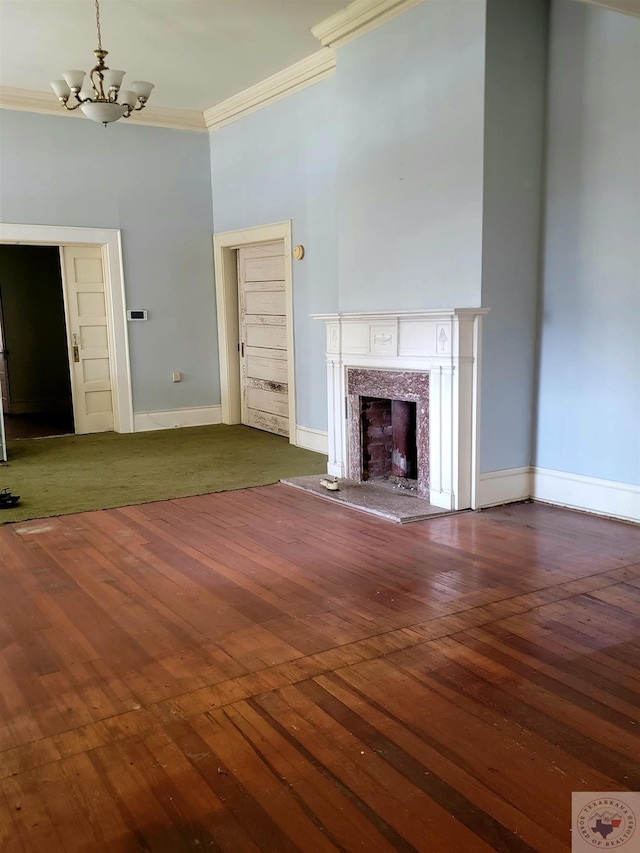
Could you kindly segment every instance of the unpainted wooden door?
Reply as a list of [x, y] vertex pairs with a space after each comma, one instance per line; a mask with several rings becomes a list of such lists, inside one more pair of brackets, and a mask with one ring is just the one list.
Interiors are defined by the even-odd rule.
[[61, 251], [71, 368], [72, 391], [76, 432], [82, 434], [114, 430], [114, 421], [110, 358], [108, 320], [105, 293], [105, 274], [101, 246], [64, 246]]
[[241, 368], [241, 419], [243, 424], [284, 436], [289, 436], [288, 359], [284, 247], [283, 241], [245, 247], [238, 250], [238, 280]]

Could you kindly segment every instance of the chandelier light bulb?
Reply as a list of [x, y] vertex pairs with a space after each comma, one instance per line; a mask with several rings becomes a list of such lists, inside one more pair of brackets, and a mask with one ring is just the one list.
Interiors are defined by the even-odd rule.
[[63, 72], [63, 76], [67, 84], [72, 92], [79, 92], [83, 84], [85, 76], [85, 72], [81, 70], [73, 70], [69, 71]]
[[[102, 48], [100, 20], [99, 0], [95, 0], [97, 37], [98, 47], [94, 52], [97, 62], [87, 76], [83, 70], [70, 70], [63, 73], [63, 80], [52, 81], [50, 85], [64, 109], [71, 111], [80, 108], [86, 117], [106, 125], [117, 120], [130, 117], [134, 111], [139, 111], [144, 108], [154, 86], [148, 81], [136, 81], [130, 84], [130, 89], [121, 90], [122, 82], [126, 72], [120, 70], [110, 69], [104, 61], [109, 52]], [[73, 96], [73, 100], [70, 106], [68, 101]]]
[[103, 72], [103, 82], [105, 90], [108, 91], [114, 90], [116, 91], [120, 89], [125, 73], [125, 71], [108, 69]]

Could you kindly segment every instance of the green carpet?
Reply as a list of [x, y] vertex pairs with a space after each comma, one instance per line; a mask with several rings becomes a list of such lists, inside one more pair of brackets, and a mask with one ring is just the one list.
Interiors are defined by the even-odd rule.
[[0, 463], [0, 488], [8, 487], [12, 493], [22, 496], [16, 508], [0, 510], [1, 523], [121, 506], [274, 483], [284, 477], [326, 472], [326, 456], [290, 445], [286, 438], [242, 426], [214, 425], [129, 434], [106, 433], [8, 441], [8, 463]]

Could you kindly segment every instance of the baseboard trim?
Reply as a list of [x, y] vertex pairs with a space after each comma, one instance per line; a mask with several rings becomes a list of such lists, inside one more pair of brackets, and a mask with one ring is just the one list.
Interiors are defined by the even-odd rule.
[[434, 489], [431, 489], [429, 493], [429, 503], [440, 508], [451, 511], [456, 509], [454, 495], [449, 492], [441, 492]]
[[479, 509], [528, 499], [628, 521], [640, 522], [640, 486], [633, 485], [538, 467], [524, 467], [480, 474], [475, 508]]
[[134, 432], [158, 430], [194, 426], [222, 424], [222, 416], [221, 405], [206, 407], [188, 408], [173, 410], [164, 410], [152, 412], [144, 412], [134, 413]]
[[640, 522], [640, 486], [627, 484], [548, 469], [533, 468], [533, 495], [534, 500], [628, 521]]
[[328, 455], [328, 431], [296, 426], [296, 445], [306, 449], [326, 455]]
[[479, 509], [528, 499], [531, 497], [532, 485], [532, 469], [528, 466], [519, 468], [508, 469], [485, 473], [479, 475], [475, 508]]

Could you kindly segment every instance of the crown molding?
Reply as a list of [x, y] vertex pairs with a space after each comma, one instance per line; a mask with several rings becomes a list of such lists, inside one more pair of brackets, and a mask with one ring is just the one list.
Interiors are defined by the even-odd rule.
[[423, 0], [355, 0], [349, 5], [313, 27], [311, 31], [324, 47], [339, 47], [373, 29], [425, 1]]
[[[69, 111], [63, 109], [53, 94], [7, 87], [0, 87], [0, 108], [75, 118], [85, 118], [79, 110]], [[126, 121], [140, 125], [155, 126], [174, 129], [196, 131], [207, 131], [202, 112], [176, 109], [147, 107], [144, 111], [135, 114]]]
[[137, 124], [177, 129], [203, 132], [207, 130], [204, 119], [203, 112], [198, 110], [185, 110], [181, 109], [147, 106], [143, 111], [134, 113], [127, 121]]
[[640, 17], [640, 0], [583, 0], [583, 2], [626, 15], [636, 17]]
[[204, 111], [204, 118], [207, 128], [211, 130], [225, 125], [332, 75], [335, 71], [335, 52], [329, 48], [323, 48], [315, 53]]

